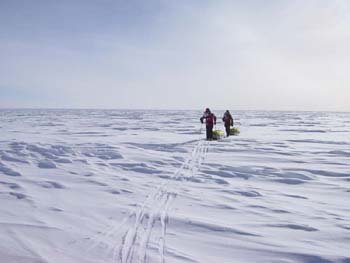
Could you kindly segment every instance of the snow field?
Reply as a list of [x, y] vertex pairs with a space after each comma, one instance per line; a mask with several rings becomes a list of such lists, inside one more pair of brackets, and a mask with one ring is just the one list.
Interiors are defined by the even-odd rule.
[[2, 110], [0, 134], [0, 262], [75, 262], [289, 262], [350, 262], [349, 246], [350, 210], [348, 203], [350, 192], [349, 148], [350, 113], [300, 112], [239, 112], [232, 114], [240, 122], [241, 135], [207, 143], [200, 131], [199, 117], [201, 112], [191, 111], [35, 110]]

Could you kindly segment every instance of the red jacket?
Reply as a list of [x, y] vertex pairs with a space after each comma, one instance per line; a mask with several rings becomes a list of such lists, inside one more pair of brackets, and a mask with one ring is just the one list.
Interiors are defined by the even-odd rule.
[[204, 113], [204, 114], [200, 119], [200, 120], [202, 124], [205, 118], [206, 126], [211, 126], [216, 125], [216, 116], [212, 113]]

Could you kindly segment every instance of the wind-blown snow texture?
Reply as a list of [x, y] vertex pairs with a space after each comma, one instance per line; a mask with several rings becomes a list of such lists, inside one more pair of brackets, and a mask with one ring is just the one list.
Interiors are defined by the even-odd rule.
[[204, 139], [204, 129], [200, 135], [200, 112], [170, 111], [55, 110], [0, 110], [0, 262], [9, 263], [55, 262], [59, 263], [174, 262], [350, 262], [350, 114], [342, 113], [254, 112], [234, 112], [235, 119], [240, 121], [241, 135], [207, 143]]

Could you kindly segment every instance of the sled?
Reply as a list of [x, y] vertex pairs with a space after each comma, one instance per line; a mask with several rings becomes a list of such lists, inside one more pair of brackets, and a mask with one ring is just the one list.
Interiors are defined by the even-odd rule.
[[224, 137], [224, 132], [220, 130], [214, 130], [213, 133], [213, 140], [218, 140]]
[[231, 127], [233, 128], [230, 128], [230, 135], [238, 135], [240, 132], [241, 131], [237, 128], [235, 127]]

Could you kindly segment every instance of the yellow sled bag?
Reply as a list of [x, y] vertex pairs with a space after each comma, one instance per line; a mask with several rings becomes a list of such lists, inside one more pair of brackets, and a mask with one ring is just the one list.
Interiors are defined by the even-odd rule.
[[213, 139], [216, 140], [220, 139], [224, 137], [224, 132], [220, 130], [214, 130], [213, 133]]
[[240, 132], [238, 128], [234, 127], [232, 128], [230, 128], [230, 135], [238, 135]]

